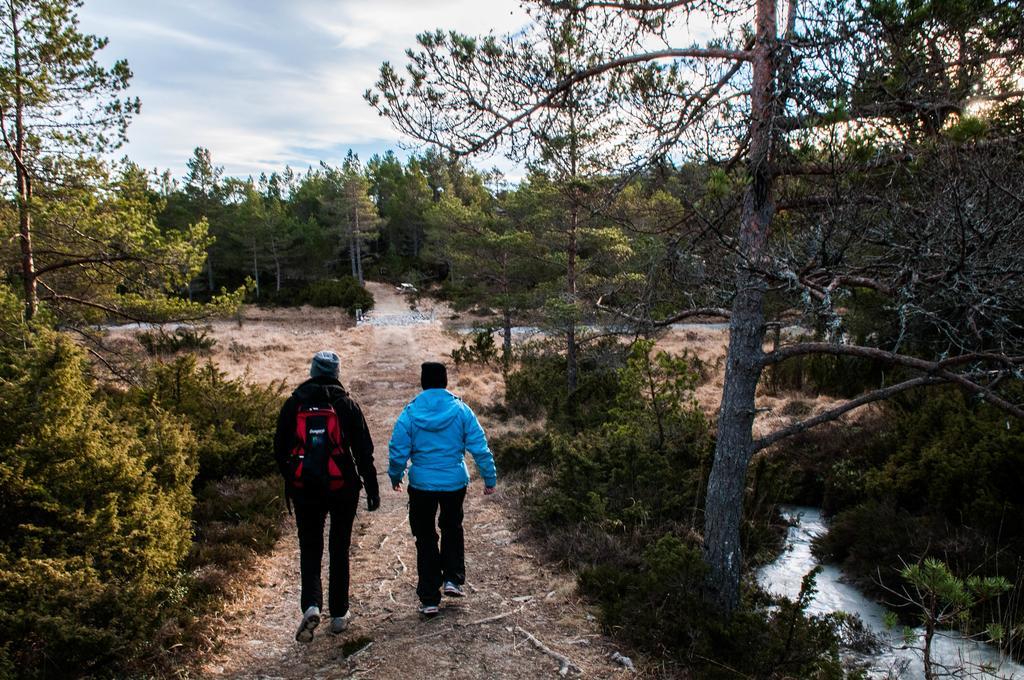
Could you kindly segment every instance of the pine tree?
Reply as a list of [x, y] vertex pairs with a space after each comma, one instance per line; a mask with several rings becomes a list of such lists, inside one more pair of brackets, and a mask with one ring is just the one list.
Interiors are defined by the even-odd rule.
[[82, 0], [8, 0], [0, 11], [0, 135], [16, 180], [21, 268], [26, 318], [34, 316], [38, 307], [39, 272], [33, 243], [36, 183], [72, 178], [88, 172], [92, 156], [114, 148], [124, 141], [128, 122], [139, 109], [139, 100], [120, 98], [132, 74], [126, 61], [119, 60], [108, 69], [99, 64], [94, 55], [108, 44], [106, 39], [80, 32], [76, 14]]
[[350, 149], [340, 170], [323, 164], [328, 187], [322, 199], [326, 219], [336, 225], [349, 255], [352, 276], [362, 287], [365, 283], [363, 267], [364, 252], [370, 239], [378, 235], [383, 222], [370, 196], [371, 185], [356, 155]]

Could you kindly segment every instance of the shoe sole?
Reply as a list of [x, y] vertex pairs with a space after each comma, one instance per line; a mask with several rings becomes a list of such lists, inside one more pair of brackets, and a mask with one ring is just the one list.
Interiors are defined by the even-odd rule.
[[426, 619], [432, 619], [436, 617], [440, 614], [440, 609], [436, 607], [429, 611], [425, 611], [424, 609], [420, 609], [419, 613]]
[[464, 593], [460, 591], [456, 590], [444, 589], [443, 593], [446, 597], [450, 597], [459, 598], [464, 597]]
[[312, 641], [314, 637], [314, 631], [320, 622], [320, 618], [318, 614], [316, 617], [305, 618], [300, 625], [295, 637], [296, 641], [302, 643], [308, 643]]

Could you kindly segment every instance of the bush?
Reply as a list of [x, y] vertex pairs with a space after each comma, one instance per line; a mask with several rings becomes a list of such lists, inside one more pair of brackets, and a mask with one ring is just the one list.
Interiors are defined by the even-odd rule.
[[192, 516], [196, 529], [193, 545], [185, 564], [191, 571], [213, 565], [222, 568], [237, 567], [254, 554], [265, 554], [271, 551], [279, 536], [283, 483], [276, 473], [260, 479], [232, 478], [207, 482], [196, 494], [196, 505]]
[[796, 504], [820, 506], [826, 513], [831, 514], [866, 499], [867, 471], [887, 459], [891, 445], [885, 434], [887, 423], [885, 418], [877, 413], [864, 412], [853, 422], [839, 422], [822, 425], [785, 439], [772, 447], [771, 452], [763, 456], [778, 486], [773, 491], [773, 498]]
[[691, 397], [697, 379], [685, 361], [676, 360], [663, 353], [652, 355], [652, 342], [636, 342], [623, 369], [615, 375], [615, 400], [600, 419], [604, 424], [572, 436], [552, 437], [553, 474], [548, 491], [537, 498], [532, 507], [538, 522], [569, 523], [583, 521], [616, 527], [692, 521], [713, 448], [708, 422]]
[[190, 544], [191, 483], [196, 469], [195, 440], [186, 421], [157, 407], [149, 409], [112, 409], [94, 394], [83, 353], [64, 337], [41, 331], [27, 351], [5, 351], [0, 388], [0, 482], [5, 490], [0, 501], [0, 640], [16, 641], [0, 650], [0, 667], [14, 665], [24, 677], [80, 676], [136, 655], [159, 622], [162, 598]]
[[112, 395], [113, 399], [140, 407], [155, 404], [187, 419], [197, 436], [199, 469], [196, 484], [236, 476], [261, 478], [277, 470], [271, 453], [277, 413], [283, 400], [284, 384], [278, 383], [267, 386], [252, 385], [239, 380], [230, 380], [211, 363], [199, 364], [194, 356], [186, 355], [167, 363], [151, 364], [140, 386], [123, 395]]
[[[192, 355], [149, 367], [137, 388], [97, 390], [82, 350], [42, 322], [31, 330], [21, 319], [20, 301], [0, 284], [0, 485], [0, 677], [65, 677], [152, 674], [154, 670], [179, 671], [181, 658], [210, 639], [204, 614], [219, 603], [253, 553], [269, 551], [278, 535], [281, 483], [269, 453], [282, 387], [254, 387], [226, 379], [210, 365], [200, 368]], [[228, 474], [264, 475], [265, 479], [221, 479]], [[198, 470], [203, 480], [193, 486]]]
[[[704, 367], [689, 356], [675, 357], [654, 350], [652, 341], [639, 341], [629, 348], [605, 346], [603, 357], [615, 356], [615, 361], [601, 361], [599, 351], [581, 360], [580, 393], [593, 386], [593, 393], [584, 396], [586, 408], [571, 412], [551, 394], [560, 388], [565, 364], [557, 355], [540, 352], [529, 354], [509, 380], [509, 397], [518, 410], [547, 416], [559, 425], [546, 433], [532, 432], [497, 439], [493, 447], [501, 469], [545, 465], [549, 473], [525, 502], [527, 518], [554, 559], [578, 571], [582, 593], [599, 606], [606, 630], [629, 643], [692, 669], [696, 677], [843, 677], [838, 658], [838, 626], [834, 618], [806, 616], [809, 599], [772, 601], [758, 591], [747, 591], [741, 609], [726, 622], [703, 599], [705, 565], [700, 551], [698, 529], [713, 449], [710, 425], [692, 396]], [[745, 554], [761, 553], [776, 534], [764, 531], [775, 511], [769, 503], [753, 502], [744, 533]], [[769, 473], [759, 469], [753, 474], [752, 495], [759, 497]]]
[[880, 363], [853, 357], [821, 355], [810, 355], [796, 357], [770, 366], [765, 372], [764, 384], [769, 393], [774, 394], [785, 391], [795, 391], [814, 396], [823, 395], [846, 398], [853, 398], [868, 390], [882, 386], [887, 378], [891, 378], [889, 367]]
[[539, 465], [546, 465], [551, 463], [553, 459], [552, 442], [551, 437], [542, 431], [537, 430], [514, 434], [509, 434], [492, 439], [490, 444], [498, 469], [504, 472], [520, 470]]
[[203, 354], [208, 353], [216, 345], [216, 340], [208, 335], [206, 330], [183, 326], [169, 333], [161, 329], [153, 331], [146, 331], [140, 333], [135, 337], [150, 356], [159, 356], [170, 355], [185, 351]]
[[305, 285], [290, 286], [278, 291], [265, 293], [258, 302], [264, 304], [293, 307], [308, 305], [319, 308], [336, 307], [344, 307], [349, 315], [354, 316], [357, 309], [361, 309], [364, 313], [372, 309], [374, 302], [372, 294], [352, 277], [347, 276], [337, 279], [321, 279]]
[[[842, 563], [845, 569], [883, 596], [884, 592], [873, 581], [879, 578], [891, 588], [904, 564], [931, 557], [943, 560], [957, 577], [1018, 574], [1024, 555], [1024, 478], [1024, 425], [987, 404], [971, 399], [953, 387], [904, 397], [887, 405], [882, 430], [869, 440], [860, 456], [833, 464], [826, 481], [827, 497], [837, 513], [827, 535], [816, 540], [815, 551], [824, 558]], [[977, 622], [1000, 619], [1009, 634], [1003, 643], [1020, 653], [1024, 648], [1024, 612], [1012, 603], [1013, 594], [985, 603], [976, 614]], [[1024, 387], [1008, 384], [1005, 396], [1015, 404], [1023, 400]]]
[[498, 356], [493, 336], [494, 330], [489, 328], [479, 330], [473, 333], [469, 339], [463, 338], [458, 348], [452, 350], [451, 357], [456, 366], [464, 364], [477, 364], [488, 365], [497, 360]]
[[530, 418], [545, 417], [549, 426], [566, 431], [575, 432], [600, 426], [608, 417], [618, 390], [617, 371], [624, 365], [628, 348], [611, 338], [581, 346], [578, 358], [578, 387], [572, 395], [567, 394], [567, 362], [557, 343], [548, 341], [531, 343], [521, 349], [517, 358], [519, 368], [506, 376], [506, 401], [511, 412]]
[[644, 552], [640, 568], [626, 569], [604, 565], [583, 571], [579, 580], [584, 593], [599, 603], [602, 622], [608, 631], [638, 647], [686, 665], [696, 678], [734, 678], [738, 676], [765, 678], [842, 678], [837, 621], [831, 616], [811, 616], [805, 613], [813, 592], [813, 571], [796, 601], [785, 599], [770, 600], [754, 590], [745, 593], [741, 608], [728, 620], [722, 619], [701, 596], [706, 568], [699, 548], [670, 535], [663, 535]]

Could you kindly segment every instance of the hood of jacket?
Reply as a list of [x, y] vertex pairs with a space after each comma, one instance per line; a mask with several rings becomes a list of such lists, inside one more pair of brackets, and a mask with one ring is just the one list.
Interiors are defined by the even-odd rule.
[[424, 391], [408, 406], [409, 416], [414, 424], [419, 428], [426, 431], [436, 432], [444, 430], [459, 416], [461, 409], [461, 401], [446, 389], [429, 389]]
[[297, 387], [292, 394], [295, 399], [302, 403], [325, 401], [333, 402], [346, 393], [341, 383], [336, 379], [321, 376], [307, 380]]

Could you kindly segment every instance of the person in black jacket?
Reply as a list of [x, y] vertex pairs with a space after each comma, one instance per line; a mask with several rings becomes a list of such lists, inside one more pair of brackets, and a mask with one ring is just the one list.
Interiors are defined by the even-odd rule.
[[[363, 414], [359, 406], [348, 394], [339, 380], [339, 356], [325, 349], [313, 356], [309, 379], [300, 385], [286, 401], [279, 415], [274, 443], [275, 458], [286, 485], [286, 491], [293, 505], [299, 540], [301, 581], [300, 609], [303, 617], [295, 638], [302, 643], [312, 641], [314, 628], [320, 623], [320, 611], [323, 606], [321, 575], [325, 521], [328, 514], [331, 518], [329, 538], [329, 606], [332, 633], [339, 634], [347, 628], [349, 616], [349, 552], [352, 530], [361, 487], [366, 489], [367, 510], [373, 512], [379, 507], [380, 499], [373, 454], [373, 443]], [[330, 404], [336, 413], [345, 451], [339, 457], [343, 483], [340, 489], [295, 488], [292, 452], [298, 442], [297, 421], [300, 409], [312, 404]]]

